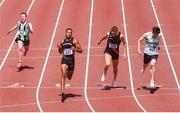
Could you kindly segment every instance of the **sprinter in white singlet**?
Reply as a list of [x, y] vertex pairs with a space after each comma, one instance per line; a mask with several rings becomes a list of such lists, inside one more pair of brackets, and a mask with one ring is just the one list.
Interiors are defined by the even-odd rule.
[[144, 39], [145, 41], [144, 56], [144, 62], [143, 66], [141, 70], [142, 75], [150, 62], [150, 72], [151, 76], [150, 87], [155, 87], [154, 81], [155, 65], [157, 61], [158, 57], [159, 49], [160, 36], [161, 38], [160, 33], [160, 28], [158, 26], [154, 26], [152, 30], [152, 32], [148, 32], [144, 34], [144, 35], [139, 38], [138, 43], [138, 51], [139, 55], [143, 55], [142, 54], [140, 47], [141, 49], [141, 43]]

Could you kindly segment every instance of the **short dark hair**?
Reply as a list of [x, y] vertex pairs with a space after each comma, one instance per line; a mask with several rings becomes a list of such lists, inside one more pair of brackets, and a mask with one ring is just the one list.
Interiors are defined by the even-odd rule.
[[153, 33], [160, 33], [160, 27], [158, 26], [154, 26], [152, 30]]
[[118, 27], [117, 26], [113, 26], [111, 29], [111, 31], [115, 32], [118, 31]]
[[21, 12], [20, 15], [24, 14], [27, 18], [27, 13], [25, 12]]
[[64, 31], [68, 32], [66, 31], [71, 30], [72, 33], [72, 29], [70, 28], [68, 28]]

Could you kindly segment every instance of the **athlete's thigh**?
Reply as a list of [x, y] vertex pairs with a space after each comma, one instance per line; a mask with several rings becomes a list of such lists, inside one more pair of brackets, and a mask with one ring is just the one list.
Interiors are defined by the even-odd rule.
[[157, 61], [156, 59], [152, 59], [150, 63], [152, 64], [150, 65], [155, 65]]
[[68, 65], [66, 64], [61, 64], [61, 70], [63, 73], [67, 73], [68, 67]]
[[106, 65], [110, 65], [110, 64], [112, 57], [110, 54], [106, 53], [105, 54], [105, 59]]
[[20, 39], [18, 42], [17, 40], [18, 48], [18, 49], [22, 49], [23, 47], [23, 43]]

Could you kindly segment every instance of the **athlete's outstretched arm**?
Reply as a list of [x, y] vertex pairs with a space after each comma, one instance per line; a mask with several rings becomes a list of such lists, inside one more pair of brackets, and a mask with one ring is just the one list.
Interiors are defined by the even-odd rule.
[[147, 36], [146, 35], [142, 35], [138, 40], [138, 54], [141, 55], [142, 55], [141, 48], [141, 42], [147, 38]]
[[72, 40], [74, 41], [75, 47], [75, 51], [79, 52], [77, 53], [82, 53], [82, 50], [81, 45], [80, 45], [78, 40], [76, 39]]
[[11, 33], [13, 31], [17, 29], [18, 27], [16, 24], [14, 27], [10, 29], [7, 33], [7, 35]]
[[122, 41], [124, 49], [123, 56], [125, 60], [126, 58], [127, 50], [127, 46], [125, 38], [123, 34], [120, 35], [120, 40]]
[[101, 38], [98, 42], [98, 45], [101, 44], [102, 41], [107, 39], [108, 37], [108, 32], [106, 35]]

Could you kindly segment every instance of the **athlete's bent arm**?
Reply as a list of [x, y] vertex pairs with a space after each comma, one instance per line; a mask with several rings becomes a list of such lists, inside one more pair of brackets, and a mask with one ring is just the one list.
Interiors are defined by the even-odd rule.
[[57, 45], [58, 50], [61, 55], [63, 49], [62, 46], [62, 41], [60, 42], [58, 42]]
[[77, 53], [82, 53], [82, 49], [80, 43], [79, 45], [79, 41], [75, 39], [74, 41], [75, 47], [75, 51], [79, 52]]
[[141, 55], [142, 55], [141, 48], [141, 42], [146, 39], [147, 36], [146, 35], [142, 35], [138, 40], [138, 54]]
[[31, 23], [29, 23], [30, 31], [32, 35], [33, 33], [33, 28]]

